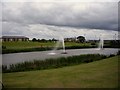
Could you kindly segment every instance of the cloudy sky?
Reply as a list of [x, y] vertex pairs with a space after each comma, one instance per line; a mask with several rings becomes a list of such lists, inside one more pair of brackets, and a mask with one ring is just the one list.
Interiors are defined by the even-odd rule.
[[67, 37], [73, 37], [77, 36], [82, 35], [86, 37], [86, 39], [97, 39], [101, 36], [105, 39], [115, 39], [115, 34], [118, 35], [118, 3], [116, 2], [3, 2], [1, 3], [2, 7], [2, 35], [19, 35], [26, 36], [32, 39], [33, 37], [38, 38], [47, 38], [45, 39], [54, 38], [59, 38], [60, 36]]

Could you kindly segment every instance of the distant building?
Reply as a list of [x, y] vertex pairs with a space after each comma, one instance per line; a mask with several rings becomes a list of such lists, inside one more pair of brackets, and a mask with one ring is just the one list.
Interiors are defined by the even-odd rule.
[[24, 36], [2, 36], [0, 39], [0, 41], [5, 41], [3, 42], [10, 41], [29, 41], [29, 38]]

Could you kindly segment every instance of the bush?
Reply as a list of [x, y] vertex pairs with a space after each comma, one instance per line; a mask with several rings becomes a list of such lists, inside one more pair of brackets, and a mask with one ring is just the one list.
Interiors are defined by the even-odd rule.
[[2, 46], [2, 49], [6, 49], [6, 46]]
[[109, 57], [111, 57], [116, 56], [114, 54], [110, 54]]
[[7, 66], [6, 65], [2, 65], [2, 72], [10, 72], [7, 70]]
[[2, 49], [2, 54], [13, 53], [26, 52], [39, 51], [53, 50], [52, 49], [52, 47], [35, 47], [37, 48], [32, 48], [20, 49]]
[[91, 45], [95, 45], [97, 44], [93, 42], [92, 44], [91, 42]]
[[120, 55], [120, 49], [117, 53], [117, 55]]

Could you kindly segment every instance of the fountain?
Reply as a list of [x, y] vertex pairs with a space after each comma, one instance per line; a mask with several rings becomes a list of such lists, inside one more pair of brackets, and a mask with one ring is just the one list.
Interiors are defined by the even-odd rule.
[[66, 50], [65, 49], [64, 37], [63, 39], [62, 35], [59, 39], [59, 41], [57, 41], [55, 48], [51, 51], [52, 52], [48, 54], [53, 55], [57, 54], [56, 53], [55, 51], [57, 50], [61, 43], [62, 45], [63, 50], [61, 54], [67, 54]]
[[103, 49], [104, 43], [104, 41], [101, 37], [99, 43], [99, 48], [98, 46], [99, 50]]
[[56, 53], [55, 51], [56, 51], [60, 44], [60, 40], [59, 42], [58, 40], [55, 46], [51, 52], [48, 54], [53, 55], [57, 54]]
[[61, 37], [62, 41], [63, 52], [60, 54], [67, 54], [66, 50], [65, 49], [64, 39], [65, 38]]

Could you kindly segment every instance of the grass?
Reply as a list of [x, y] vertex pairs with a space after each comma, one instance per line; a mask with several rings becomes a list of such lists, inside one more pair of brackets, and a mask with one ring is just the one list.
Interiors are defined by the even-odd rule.
[[91, 46], [91, 43], [81, 43], [69, 42], [65, 42], [65, 45], [68, 46]]
[[50, 42], [42, 42], [44, 43], [40, 42], [36, 42], [28, 41], [30, 42], [23, 41], [20, 41], [16, 42], [3, 42], [2, 44], [4, 47], [5, 45], [7, 49], [21, 49], [30, 48], [41, 47], [45, 47], [49, 46], [53, 47], [55, 44], [56, 43]]
[[[28, 41], [30, 42], [22, 41], [17, 41], [15, 42], [2, 42], [2, 54], [11, 53], [26, 52], [37, 51], [41, 51], [50, 50], [54, 48], [56, 44], [56, 43], [52, 41], [50, 42], [51, 41], [43, 42], [36, 42]], [[65, 45], [66, 49], [73, 49], [88, 48], [94, 48], [98, 47], [98, 43], [93, 43], [92, 45], [92, 41], [90, 44], [90, 42], [88, 43], [84, 43], [70, 42], [65, 42]], [[105, 48], [119, 48], [119, 43], [114, 43], [112, 44], [108, 43], [106, 44], [105, 42], [104, 47]], [[60, 49], [62, 47], [61, 45]], [[0, 44], [1, 46], [1, 41]]]
[[[57, 43], [51, 42], [33, 42], [31, 41], [27, 42], [20, 41], [16, 42], [2, 42], [2, 52], [3, 54], [10, 53], [26, 52], [37, 51], [41, 51], [50, 50], [54, 48], [56, 44]], [[93, 46], [89, 43], [81, 43], [69, 42], [65, 42], [66, 49], [74, 49], [83, 48], [87, 48], [88, 47], [89, 48]], [[59, 47], [60, 48], [63, 46]]]
[[[30, 42], [25, 42], [21, 41], [23, 42], [19, 41], [17, 42], [3, 42], [2, 44], [4, 47], [5, 45], [7, 49], [22, 49], [29, 48], [42, 47], [54, 47], [56, 43], [52, 42], [36, 42], [28, 41]], [[88, 43], [84, 43], [86, 44], [82, 43], [69, 42], [65, 42], [65, 45], [68, 46], [89, 46], [92, 44]]]
[[79, 65], [71, 66], [55, 69], [44, 70], [32, 71], [26, 72], [8, 73], [3, 73], [3, 82], [5, 87], [10, 88], [30, 88], [117, 88], [118, 86], [118, 58], [120, 58], [120, 56], [117, 56], [106, 59], [89, 63]]

